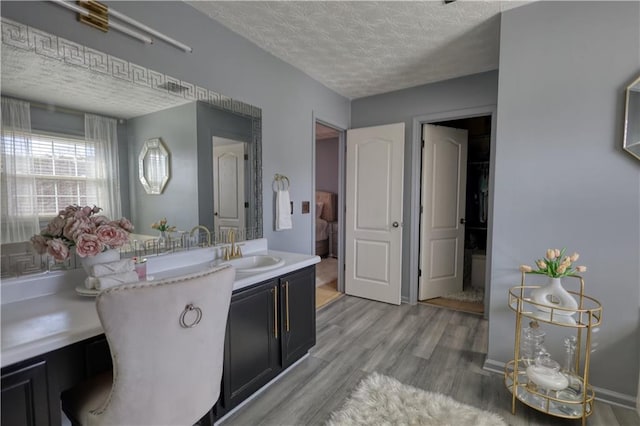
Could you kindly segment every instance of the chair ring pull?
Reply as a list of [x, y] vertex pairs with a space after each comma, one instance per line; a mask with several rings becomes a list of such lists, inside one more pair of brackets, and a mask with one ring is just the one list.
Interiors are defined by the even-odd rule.
[[[198, 307], [197, 307], [192, 304], [188, 304], [180, 316], [179, 322], [181, 327], [186, 328], [192, 328], [196, 326], [200, 322], [202, 318], [202, 310]], [[194, 320], [189, 323], [187, 323], [186, 319], [187, 313], [195, 311], [196, 316]]]

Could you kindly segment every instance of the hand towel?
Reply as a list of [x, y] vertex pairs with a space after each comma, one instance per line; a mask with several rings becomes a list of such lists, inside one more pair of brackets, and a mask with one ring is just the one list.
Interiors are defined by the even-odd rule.
[[117, 261], [106, 263], [102, 263], [91, 266], [90, 271], [90, 276], [95, 277], [100, 277], [108, 275], [122, 273], [132, 271], [135, 269], [133, 259], [123, 259]]
[[134, 271], [129, 271], [127, 272], [121, 273], [102, 276], [103, 277], [93, 277], [92, 281], [96, 290], [103, 290], [108, 288], [117, 286], [125, 284], [134, 283], [139, 281], [138, 274]]
[[288, 190], [278, 190], [276, 197], [276, 217], [275, 230], [278, 231], [283, 230], [292, 229], [291, 207], [290, 202], [290, 196]]

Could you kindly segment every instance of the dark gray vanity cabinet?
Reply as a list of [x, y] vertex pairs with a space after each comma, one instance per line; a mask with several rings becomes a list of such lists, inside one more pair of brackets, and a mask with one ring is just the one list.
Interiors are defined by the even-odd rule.
[[246, 399], [307, 353], [315, 344], [315, 267], [311, 266], [289, 274], [240, 290], [232, 295], [225, 342], [224, 366], [221, 395], [216, 407], [216, 415], [218, 419]]
[[99, 335], [12, 365], [2, 368], [1, 383], [2, 394], [1, 425], [46, 425], [57, 426], [61, 425], [60, 400], [60, 393], [99, 373], [111, 369], [111, 356], [108, 344], [104, 335]]
[[286, 368], [306, 354], [310, 348], [315, 345], [316, 328], [315, 295], [315, 267], [310, 267], [284, 276], [279, 279], [280, 284], [282, 336], [281, 342], [282, 354], [282, 367]]
[[230, 305], [225, 342], [223, 381], [219, 411], [224, 413], [237, 405], [275, 377], [282, 370], [280, 361], [278, 292], [279, 288], [277, 280], [271, 280], [233, 294]]
[[25, 365], [21, 365], [12, 371], [2, 374], [2, 385], [1, 398], [2, 404], [1, 425], [29, 426], [50, 425], [50, 410], [46, 360], [38, 360]]

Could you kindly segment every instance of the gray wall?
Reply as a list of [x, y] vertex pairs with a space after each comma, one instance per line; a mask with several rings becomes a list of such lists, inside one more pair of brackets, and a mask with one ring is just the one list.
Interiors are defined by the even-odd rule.
[[[599, 346], [592, 359], [591, 383], [629, 398], [623, 402], [632, 404], [637, 393], [639, 360], [640, 218], [640, 162], [622, 151], [624, 89], [640, 71], [640, 2], [588, 2], [540, 2], [510, 10], [502, 16], [497, 137], [495, 159], [494, 221], [488, 356], [490, 361], [505, 362], [513, 357], [514, 314], [506, 306], [508, 288], [519, 283], [518, 265], [539, 259], [548, 247], [566, 247], [581, 254], [580, 262], [590, 269], [584, 274], [587, 293], [601, 301], [604, 310], [601, 330], [595, 335]], [[611, 394], [599, 393], [600, 397], [616, 399]]]
[[316, 190], [329, 191], [327, 192], [339, 193], [339, 138], [330, 138], [316, 141]]
[[[348, 128], [350, 123], [350, 102], [298, 70], [271, 55], [181, 1], [153, 2], [142, 1], [120, 2], [105, 2], [118, 10], [193, 47], [193, 53], [185, 53], [158, 40], [150, 47], [115, 31], [106, 34], [78, 23], [73, 13], [54, 4], [45, 2], [2, 2], [0, 13], [4, 16], [178, 78], [207, 88], [262, 108], [264, 228], [264, 235], [272, 248], [313, 254], [313, 232], [311, 215], [300, 214], [300, 201], [314, 199], [313, 191], [312, 142], [314, 116], [341, 128]], [[291, 182], [291, 197], [296, 206], [293, 218], [294, 230], [273, 232], [273, 194], [271, 185], [275, 172], [287, 175]]]
[[412, 219], [419, 213], [411, 210], [413, 193], [411, 180], [413, 171], [412, 161], [413, 129], [413, 118], [421, 116], [495, 105], [497, 101], [497, 93], [498, 75], [497, 70], [483, 73], [370, 97], [358, 99], [352, 102], [352, 127], [355, 128], [401, 122], [405, 122], [404, 202], [403, 219], [403, 252], [402, 299], [408, 301], [410, 276], [409, 255], [411, 251], [410, 240], [412, 234], [417, 235], [419, 230], [412, 227]]
[[[131, 179], [129, 183], [132, 200], [131, 206], [132, 212], [131, 219], [135, 227], [135, 233], [149, 235], [158, 235], [158, 231], [151, 229], [151, 224], [165, 217], [170, 225], [176, 226], [178, 230], [189, 231], [198, 223], [197, 148], [196, 101], [187, 104], [128, 120], [129, 142], [129, 164]], [[170, 178], [166, 185], [162, 194], [147, 194], [138, 179], [138, 156], [146, 139], [161, 138], [170, 155]]]

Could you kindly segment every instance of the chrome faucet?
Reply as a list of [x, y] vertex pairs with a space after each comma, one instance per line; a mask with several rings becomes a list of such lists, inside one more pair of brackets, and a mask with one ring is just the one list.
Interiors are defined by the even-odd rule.
[[235, 229], [229, 229], [227, 236], [227, 240], [231, 242], [231, 247], [225, 247], [224, 256], [224, 260], [228, 260], [242, 257], [242, 253], [239, 245], [235, 244]]
[[[211, 233], [208, 229], [208, 228], [202, 225], [198, 225], [193, 228], [190, 233], [190, 237], [193, 237], [193, 235], [195, 231], [204, 230], [206, 234], [207, 238], [206, 243], [206, 247], [212, 246], [211, 245]], [[199, 242], [199, 233], [198, 235], [198, 244]]]

